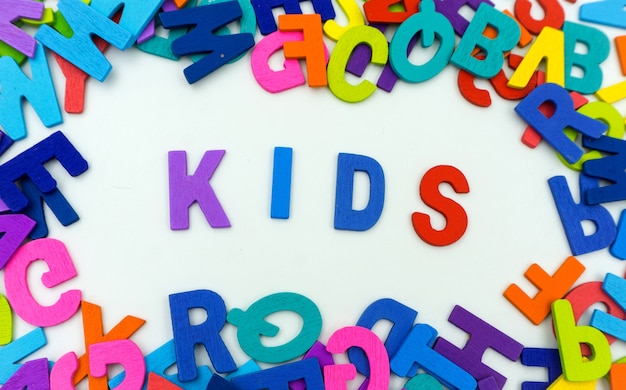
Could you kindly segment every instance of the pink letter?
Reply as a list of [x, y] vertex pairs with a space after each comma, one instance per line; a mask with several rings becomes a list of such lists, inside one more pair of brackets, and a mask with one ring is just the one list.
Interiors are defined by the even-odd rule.
[[141, 389], [145, 380], [146, 367], [143, 354], [136, 344], [127, 339], [121, 339], [93, 344], [89, 346], [89, 359], [90, 373], [96, 377], [105, 377], [107, 374], [107, 365], [114, 364], [119, 364], [123, 366], [125, 370], [125, 376], [123, 382], [118, 385], [115, 389], [122, 390], [134, 390]]
[[42, 306], [34, 298], [29, 289], [27, 281], [27, 272], [30, 264], [38, 260], [43, 260], [51, 270], [43, 274], [42, 279], [43, 285], [48, 288], [55, 287], [77, 276], [77, 272], [64, 244], [56, 239], [44, 238], [27, 243], [17, 250], [5, 269], [4, 281], [6, 288], [7, 297], [14, 311], [23, 319], [32, 325], [44, 327], [57, 325], [71, 318], [78, 309], [80, 305], [82, 295], [80, 290], [71, 290], [64, 292], [56, 303], [50, 306]]
[[[368, 359], [370, 367], [370, 373], [368, 390], [388, 390], [389, 386], [390, 372], [390, 367], [388, 355], [384, 345], [377, 335], [368, 329], [356, 326], [345, 327], [336, 331], [329, 339], [326, 347], [327, 351], [334, 354], [346, 352], [349, 347], [358, 347], [363, 350]], [[345, 367], [350, 365], [338, 365], [328, 366], [324, 368], [326, 388], [332, 390], [339, 390], [346, 389], [345, 384], [340, 386], [339, 379], [353, 379], [356, 375], [356, 368], [353, 370]]]
[[73, 352], [68, 352], [59, 358], [54, 365], [50, 373], [50, 385], [52, 389], [59, 390], [75, 390], [73, 382], [73, 377], [78, 368], [78, 360], [76, 354]]
[[270, 57], [279, 50], [283, 48], [283, 43], [287, 41], [303, 41], [303, 32], [283, 32], [278, 30], [263, 38], [255, 47], [252, 52], [251, 63], [252, 71], [255, 78], [259, 85], [267, 91], [273, 93], [281, 92], [305, 84], [305, 79], [302, 70], [297, 59], [285, 59], [283, 65], [284, 69], [276, 71], [270, 68], [269, 63]]

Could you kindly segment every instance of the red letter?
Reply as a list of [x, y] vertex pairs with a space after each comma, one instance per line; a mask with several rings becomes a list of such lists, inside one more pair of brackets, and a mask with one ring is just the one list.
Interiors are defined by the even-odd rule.
[[440, 246], [444, 246], [452, 244], [462, 237], [466, 230], [468, 222], [468, 217], [463, 207], [454, 201], [442, 195], [439, 191], [439, 185], [444, 182], [450, 184], [456, 193], [469, 193], [469, 186], [467, 180], [461, 171], [454, 167], [450, 166], [437, 166], [430, 169], [424, 176], [420, 184], [420, 195], [425, 204], [440, 212], [446, 218], [446, 226], [441, 230], [434, 229], [430, 223], [430, 217], [426, 214], [416, 212], [412, 214], [412, 223], [415, 231], [420, 238], [431, 245]]

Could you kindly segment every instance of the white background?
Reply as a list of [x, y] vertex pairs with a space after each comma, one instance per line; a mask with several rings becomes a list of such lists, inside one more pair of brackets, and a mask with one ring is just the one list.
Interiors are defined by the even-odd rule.
[[[30, 279], [39, 300], [51, 305], [65, 289], [79, 288], [85, 300], [103, 306], [105, 331], [129, 314], [148, 321], [132, 339], [147, 354], [172, 338], [167, 295], [197, 289], [209, 289], [221, 294], [228, 308], [246, 308], [256, 300], [276, 292], [291, 291], [306, 295], [318, 305], [323, 317], [322, 343], [338, 328], [354, 324], [367, 305], [380, 298], [391, 297], [418, 311], [417, 321], [436, 327], [439, 335], [462, 347], [467, 334], [446, 321], [454, 305], [460, 305], [528, 347], [556, 347], [549, 319], [535, 327], [501, 296], [508, 284], [517, 283], [532, 296], [536, 291], [522, 275], [534, 261], [551, 274], [571, 254], [546, 181], [551, 177], [564, 174], [578, 197], [577, 175], [563, 166], [545, 142], [533, 151], [519, 141], [525, 125], [513, 110], [515, 103], [502, 101], [485, 81], [476, 84], [490, 90], [494, 104], [488, 108], [473, 107], [460, 96], [456, 84], [457, 69], [449, 66], [433, 80], [415, 85], [399, 82], [390, 94], [379, 90], [363, 103], [347, 104], [334, 97], [328, 89], [303, 86], [278, 94], [267, 93], [255, 82], [250, 69], [250, 55], [189, 86], [181, 73], [190, 61], [173, 62], [132, 49], [122, 52], [112, 47], [106, 54], [114, 69], [103, 84], [89, 79], [84, 115], [64, 114], [65, 124], [49, 130], [43, 127], [30, 106], [25, 105], [29, 136], [12, 147], [0, 161], [4, 161], [60, 129], [90, 163], [89, 171], [74, 179], [56, 163], [49, 164], [62, 191], [82, 219], [66, 229], [48, 212], [49, 235], [66, 243], [80, 276], [60, 287], [46, 292], [38, 280], [45, 267], [42, 263], [31, 268]], [[210, 182], [233, 226], [227, 229], [211, 229], [196, 206], [191, 209], [191, 227], [186, 231], [169, 230], [167, 152], [173, 150], [187, 150], [190, 171], [194, 170], [205, 150], [226, 149], [226, 154]], [[385, 170], [386, 194], [384, 209], [379, 222], [368, 232], [334, 231], [333, 224], [337, 154], [342, 152], [367, 155], [377, 160]], [[470, 218], [467, 232], [459, 242], [444, 248], [428, 246], [414, 233], [410, 218], [413, 211], [427, 212], [441, 224], [438, 214], [424, 205], [418, 195], [418, 185], [426, 170], [440, 164], [454, 165], [464, 173], [470, 185], [470, 194], [456, 194], [442, 185], [443, 192], [461, 204]], [[269, 217], [273, 147], [286, 146], [294, 148], [291, 219], [278, 221]], [[69, 350], [84, 353], [80, 312], [66, 323], [46, 330], [50, 344], [35, 355], [55, 360]], [[546, 381], [547, 371], [510, 362], [489, 350], [483, 360], [509, 378], [506, 388], [518, 388], [523, 380]], [[578, 258], [588, 268], [580, 281], [602, 280], [606, 271], [623, 275], [623, 264], [604, 250]], [[604, 64], [606, 86], [621, 79], [612, 45], [612, 55]], [[238, 364], [248, 360], [237, 347], [234, 327], [227, 325], [223, 333]], [[49, 58], [60, 103], [64, 100], [64, 79], [54, 60]], [[367, 181], [357, 176], [355, 203], [366, 203]], [[17, 318], [15, 338], [32, 328]], [[295, 321], [288, 319], [279, 324], [295, 335]], [[578, 5], [563, 3], [571, 18], [576, 18]], [[371, 65], [366, 76], [375, 82], [380, 68]], [[506, 1], [496, 7], [512, 9], [514, 3]], [[610, 205], [616, 217], [621, 205]], [[338, 21], [344, 21], [338, 7]]]

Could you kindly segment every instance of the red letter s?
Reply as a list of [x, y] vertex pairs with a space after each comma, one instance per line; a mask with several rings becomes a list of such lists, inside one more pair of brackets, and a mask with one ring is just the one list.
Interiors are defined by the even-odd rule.
[[430, 222], [430, 216], [424, 213], [414, 212], [412, 215], [412, 224], [415, 231], [422, 240], [432, 245], [439, 246], [444, 246], [452, 244], [461, 238], [464, 234], [466, 230], [468, 222], [468, 218], [466, 213], [462, 206], [449, 198], [442, 195], [439, 190], [439, 185], [444, 182], [450, 184], [456, 193], [469, 193], [469, 185], [463, 173], [455, 167], [449, 166], [441, 165], [432, 168], [424, 175], [420, 184], [420, 196], [424, 203], [442, 214], [446, 220], [446, 226], [441, 230], [437, 230], [433, 228]]

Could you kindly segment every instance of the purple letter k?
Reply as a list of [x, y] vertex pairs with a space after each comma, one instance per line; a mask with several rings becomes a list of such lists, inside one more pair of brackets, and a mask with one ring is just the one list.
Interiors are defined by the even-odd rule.
[[212, 227], [231, 227], [230, 223], [209, 182], [217, 167], [225, 154], [225, 150], [206, 151], [193, 176], [187, 175], [187, 160], [185, 151], [169, 151], [169, 181], [170, 203], [170, 229], [175, 230], [184, 230], [189, 228], [189, 208], [194, 202], [198, 203], [206, 219]]

